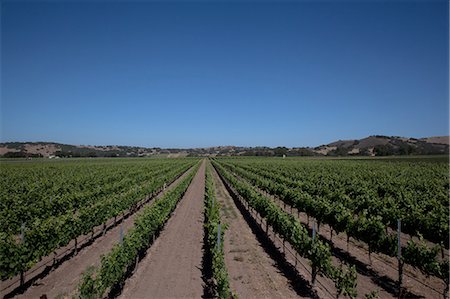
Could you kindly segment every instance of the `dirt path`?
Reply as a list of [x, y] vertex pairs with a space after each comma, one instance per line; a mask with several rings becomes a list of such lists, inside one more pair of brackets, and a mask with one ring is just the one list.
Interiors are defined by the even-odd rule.
[[205, 161], [201, 166], [184, 196], [158, 238], [149, 250], [145, 258], [140, 262], [136, 271], [130, 279], [126, 281], [121, 297], [122, 298], [201, 298], [203, 291], [202, 271], [203, 221], [203, 203], [205, 184]]
[[[342, 260], [350, 264], [355, 265], [358, 273], [358, 294], [365, 294], [371, 291], [377, 291], [379, 299], [390, 298], [395, 298], [397, 295], [397, 261], [395, 257], [389, 257], [382, 254], [372, 253], [372, 258], [369, 259], [367, 244], [356, 240], [352, 239], [347, 247], [346, 235], [343, 233], [336, 235], [335, 231], [331, 240], [330, 226], [326, 225], [321, 225], [318, 234], [331, 246], [333, 255], [333, 259], [336, 264]], [[445, 286], [441, 279], [431, 276], [427, 276], [411, 266], [404, 265], [403, 287], [403, 292], [406, 297], [430, 297], [442, 298], [442, 294]], [[298, 218], [300, 222], [311, 231], [314, 219], [312, 216], [308, 221], [307, 214], [301, 212], [296, 209], [284, 204], [279, 198], [257, 188], [255, 188], [263, 194], [271, 199], [281, 208], [286, 212], [291, 214]]]
[[[43, 278], [38, 280], [22, 294], [17, 296], [17, 298], [39, 298], [44, 294], [49, 298], [54, 298], [59, 295], [71, 297], [75, 292], [82, 274], [89, 266], [98, 266], [100, 263], [100, 256], [109, 252], [112, 248], [119, 240], [121, 226], [124, 234], [134, 225], [134, 221], [139, 212], [131, 215], [120, 224], [106, 232], [104, 236], [98, 238], [90, 245], [82, 249], [78, 254], [62, 264]], [[173, 188], [192, 170], [189, 170], [163, 191], [155, 197], [160, 198], [164, 193]], [[155, 200], [151, 200], [147, 205], [152, 204]]]
[[[330, 226], [326, 225], [321, 225], [318, 234], [334, 249], [334, 253], [338, 254], [341, 258], [334, 257], [335, 262], [344, 259], [349, 263], [357, 266], [358, 278], [358, 294], [364, 294], [370, 291], [377, 290], [380, 299], [389, 298], [395, 298], [397, 295], [397, 280], [398, 274], [397, 261], [395, 257], [389, 257], [382, 254], [372, 253], [371, 259], [369, 259], [367, 244], [353, 239], [347, 248], [346, 233], [336, 235], [335, 231], [331, 240]], [[428, 277], [416, 269], [408, 265], [404, 265], [403, 287], [406, 297], [431, 297], [442, 298], [442, 294], [445, 286], [441, 279], [431, 276]], [[306, 214], [294, 208], [292, 209], [277, 198], [266, 193], [282, 209], [298, 218], [301, 223], [312, 230], [313, 220], [311, 216], [309, 220]]]
[[[416, 242], [420, 241], [418, 237], [419, 236], [414, 236], [403, 232], [402, 231], [400, 236], [401, 242], [401, 246], [403, 247], [407, 246], [407, 242], [411, 239]], [[422, 242], [423, 242], [430, 247], [433, 247], [437, 245], [437, 243], [434, 243], [426, 239], [423, 239]], [[397, 235], [397, 230], [390, 227], [387, 227], [388, 232], [391, 234]], [[448, 257], [449, 255], [449, 251], [446, 247], [443, 250], [443, 256]], [[245, 168], [239, 167], [245, 171], [249, 171], [250, 170]], [[261, 169], [265, 171], [270, 171], [270, 169], [264, 168]], [[439, 254], [438, 257], [441, 261], [443, 257]], [[252, 172], [256, 175], [262, 176], [256, 172]]]
[[[357, 279], [358, 283], [357, 290], [359, 294], [364, 294], [376, 290], [380, 299], [389, 298], [395, 298], [397, 295], [397, 280], [398, 274], [396, 258], [380, 254], [372, 253], [372, 259], [369, 258], [367, 245], [362, 242], [352, 239], [347, 247], [346, 234], [342, 233], [337, 236], [335, 232], [332, 240], [329, 225], [321, 225], [319, 233], [323, 240], [329, 243], [332, 248], [333, 258], [336, 264], [342, 260], [350, 264], [355, 265], [358, 273]], [[416, 269], [406, 264], [404, 267], [403, 286], [403, 292], [406, 297], [430, 297], [442, 298], [443, 291], [445, 288], [443, 281], [433, 276], [428, 277]], [[298, 218], [300, 222], [311, 230], [313, 222], [313, 218], [308, 219], [306, 214], [296, 209], [284, 204], [279, 198], [259, 189], [255, 187], [259, 191], [273, 200], [282, 209]]]
[[221, 217], [229, 226], [225, 233], [224, 249], [225, 251], [225, 260], [229, 275], [231, 289], [241, 298], [297, 298], [299, 296], [291, 286], [287, 278], [281, 274], [273, 259], [266, 253], [242, 215], [239, 211], [234, 202], [215, 170], [212, 171], [215, 185], [216, 197], [222, 206]]

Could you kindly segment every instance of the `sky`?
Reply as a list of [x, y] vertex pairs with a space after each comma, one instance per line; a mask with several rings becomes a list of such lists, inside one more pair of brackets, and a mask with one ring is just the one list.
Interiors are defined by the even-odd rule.
[[1, 0], [1, 69], [0, 141], [49, 141], [73, 144], [108, 145], [129, 145], [154, 147], [202, 147], [222, 145], [255, 146], [316, 146], [340, 139], [354, 139], [376, 134], [413, 137], [449, 135], [449, 9], [447, 0], [413, 1], [402, 0], [386, 1], [188, 1], [41, 1]]

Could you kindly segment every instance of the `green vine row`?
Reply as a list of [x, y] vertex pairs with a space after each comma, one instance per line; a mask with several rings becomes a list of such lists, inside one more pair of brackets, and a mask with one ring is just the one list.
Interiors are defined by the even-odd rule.
[[[207, 256], [210, 256], [212, 261], [212, 276], [214, 283], [214, 292], [218, 298], [225, 299], [236, 297], [232, 293], [230, 289], [228, 273], [226, 268], [224, 256], [224, 234], [227, 227], [221, 222], [220, 213], [220, 205], [215, 196], [214, 192], [215, 188], [211, 174], [210, 166], [208, 164], [206, 175], [205, 193], [204, 204], [205, 205], [204, 212], [205, 220], [204, 218], [206, 237], [206, 244]], [[220, 236], [218, 229], [220, 224]]]
[[197, 166], [173, 189], [166, 193], [152, 205], [145, 207], [135, 220], [134, 226], [124, 237], [122, 242], [114, 246], [112, 250], [101, 258], [101, 265], [96, 269], [92, 269], [84, 273], [78, 289], [80, 298], [103, 298], [107, 292], [114, 286], [122, 282], [129, 267], [134, 265], [139, 254], [147, 249], [152, 243], [154, 236], [161, 230], [189, 186], [199, 167], [199, 163]]
[[112, 194], [107, 194], [101, 199], [62, 214], [45, 218], [35, 218], [32, 224], [26, 225], [21, 236], [15, 235], [8, 231], [0, 230], [0, 278], [3, 280], [14, 276], [29, 269], [44, 257], [61, 247], [65, 246], [79, 236], [88, 234], [96, 227], [115, 217], [119, 216], [125, 211], [134, 207], [144, 198], [154, 195], [162, 189], [165, 183], [171, 182], [188, 169], [198, 160], [190, 160], [181, 162], [172, 162], [172, 168], [164, 172], [156, 171], [152, 173], [153, 177], [138, 183], [129, 182], [123, 192]]
[[213, 164], [227, 184], [228, 184], [254, 209], [261, 215], [273, 229], [278, 234], [292, 245], [295, 250], [303, 257], [307, 259], [311, 262], [311, 266], [317, 271], [317, 274], [326, 276], [334, 282], [339, 295], [345, 295], [351, 298], [356, 298], [357, 294], [356, 289], [356, 271], [354, 265], [344, 269], [341, 265], [337, 266], [333, 265], [331, 258], [331, 252], [329, 246], [320, 240], [310, 237], [306, 228], [294, 217], [281, 209], [268, 198], [257, 191], [249, 184], [238, 179], [218, 163], [213, 160]]
[[[317, 219], [318, 222], [327, 224], [338, 233], [345, 232], [348, 236], [367, 243], [371, 252], [379, 252], [393, 257], [397, 256], [397, 235], [388, 233], [385, 225], [380, 217], [370, 215], [366, 212], [355, 216], [353, 212], [338, 201], [328, 201], [321, 197], [313, 197], [306, 193], [288, 187], [276, 182], [275, 175], [270, 179], [266, 178], [229, 163], [221, 163], [226, 167], [259, 188], [271, 194], [276, 196], [285, 203]], [[432, 275], [441, 278], [447, 283], [450, 272], [448, 260], [439, 261], [437, 256], [440, 249], [439, 245], [431, 248], [423, 242], [415, 242], [411, 240], [407, 242], [407, 246], [402, 248], [402, 261], [420, 270], [427, 275]]]

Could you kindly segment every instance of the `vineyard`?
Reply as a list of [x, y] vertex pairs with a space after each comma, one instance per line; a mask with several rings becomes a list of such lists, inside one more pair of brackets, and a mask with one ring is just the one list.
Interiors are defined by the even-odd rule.
[[94, 162], [81, 160], [61, 163], [2, 163], [0, 220], [2, 229], [0, 233], [0, 271], [2, 279], [10, 278], [29, 269], [43, 257], [83, 235], [91, 233], [95, 227], [103, 224], [111, 218], [123, 217], [125, 212], [134, 210], [142, 199], [151, 197], [168, 183], [172, 181], [194, 164], [196, 160], [152, 160], [140, 161], [124, 160], [112, 163], [100, 160]]
[[0, 254], [1, 296], [29, 298], [47, 296], [94, 298], [117, 297], [197, 297], [201, 296], [221, 298], [241, 297], [392, 298], [447, 298], [449, 289], [449, 168], [447, 159], [345, 159], [232, 157], [203, 159], [194, 158], [156, 159], [143, 158], [65, 159], [58, 161], [14, 161], [1, 163], [0, 194]]
[[[313, 269], [317, 270], [334, 281], [338, 294], [344, 292], [351, 296], [355, 296], [356, 275], [350, 273], [355, 270], [350, 266], [348, 275], [334, 269], [330, 256], [330, 247], [318, 240], [314, 242], [309, 239], [307, 231], [310, 222], [315, 222], [318, 232], [321, 225], [328, 225], [330, 233], [329, 241], [333, 243], [333, 233], [344, 235], [348, 244], [351, 238], [365, 245], [369, 258], [372, 253], [378, 253], [398, 259], [399, 283], [401, 284], [404, 263], [419, 270], [427, 277], [433, 276], [441, 280], [442, 294], [447, 294], [449, 281], [448, 240], [449, 234], [448, 163], [391, 163], [353, 160], [349, 161], [291, 160], [247, 158], [249, 159], [218, 159], [214, 163], [227, 182], [273, 227], [275, 232], [292, 245], [299, 254], [309, 259]], [[307, 216], [307, 223], [300, 223], [300, 212]], [[290, 207], [291, 214], [280, 206]], [[275, 201], [281, 201], [281, 206], [276, 205]], [[311, 248], [312, 244], [316, 245], [319, 249]], [[399, 223], [401, 231], [397, 232]], [[298, 212], [292, 213], [293, 208]]]

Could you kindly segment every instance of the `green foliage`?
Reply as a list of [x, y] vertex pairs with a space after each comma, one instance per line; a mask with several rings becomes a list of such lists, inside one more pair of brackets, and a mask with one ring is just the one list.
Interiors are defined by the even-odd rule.
[[250, 184], [238, 179], [221, 165], [218, 161], [213, 161], [213, 164], [222, 176], [242, 198], [264, 218], [277, 234], [290, 243], [301, 256], [310, 260], [312, 266], [316, 268], [318, 274], [322, 274], [334, 281], [336, 287], [340, 292], [353, 298], [356, 297], [356, 274], [355, 270], [352, 266], [346, 271], [339, 267], [335, 267], [332, 263], [331, 258], [331, 254], [329, 246], [318, 239], [313, 240], [308, 234], [308, 230], [295, 219], [295, 217], [285, 212], [269, 199], [257, 191]]
[[378, 291], [372, 291], [368, 293], [363, 297], [366, 299], [375, 299], [379, 298]]
[[110, 252], [101, 258], [101, 264], [99, 268], [95, 270], [94, 275], [87, 275], [83, 276], [82, 281], [78, 290], [81, 297], [86, 296], [94, 298], [101, 298], [115, 285], [124, 280], [124, 276], [128, 267], [132, 266], [135, 262], [139, 252], [147, 249], [151, 244], [152, 237], [161, 230], [175, 208], [178, 202], [183, 196], [198, 169], [198, 164], [175, 188], [165, 194], [152, 205], [145, 207], [135, 220], [134, 227], [125, 235], [122, 243], [116, 244]]
[[[220, 219], [220, 205], [216, 199], [214, 193], [214, 186], [209, 167], [206, 173], [205, 195], [204, 202], [205, 206], [204, 210], [206, 238], [206, 250], [208, 251], [208, 255], [212, 257], [212, 273], [214, 284], [214, 289], [218, 298], [230, 298], [233, 296], [229, 285], [229, 280], [224, 258], [224, 234], [227, 226], [223, 224]], [[220, 247], [218, 243], [218, 226], [221, 225], [220, 237]]]
[[97, 293], [95, 289], [95, 281], [93, 277], [94, 271], [94, 267], [89, 267], [83, 274], [80, 285], [78, 287], [79, 293], [79, 297], [85, 299], [93, 299], [97, 297]]
[[437, 246], [431, 248], [426, 245], [420, 236], [420, 242], [414, 242], [411, 240], [409, 240], [406, 247], [402, 251], [402, 259], [406, 262], [412, 265], [420, 270], [424, 273], [428, 275], [433, 275], [441, 278], [445, 280], [449, 275], [448, 265], [448, 261], [439, 262], [436, 257], [441, 248]]
[[39, 158], [44, 157], [40, 154], [38, 154], [28, 153], [24, 151], [19, 151], [17, 152], [8, 152], [3, 155], [4, 158], [27, 158], [31, 157], [32, 158]]
[[[140, 201], [162, 189], [165, 182], [169, 183], [199, 160], [185, 159], [175, 160], [151, 160], [119, 161], [103, 160], [89, 163], [77, 161], [53, 163], [47, 162], [11, 165], [2, 165], [2, 171], [4, 175], [0, 177], [0, 279], [6, 279], [30, 268], [38, 261], [58, 248], [66, 245], [75, 238], [88, 233], [94, 228], [136, 206]], [[24, 243], [18, 242], [22, 224], [25, 228], [24, 235]]]
[[357, 274], [356, 271], [355, 266], [350, 266], [348, 270], [343, 270], [341, 264], [335, 271], [335, 277], [336, 285], [338, 296], [343, 295], [347, 296], [351, 298], [357, 298], [356, 287]]
[[[367, 243], [371, 252], [378, 252], [395, 257], [397, 253], [397, 236], [395, 232], [388, 232], [388, 226], [396, 230], [397, 218], [402, 217], [402, 231], [421, 236], [420, 231], [425, 231], [430, 239], [448, 245], [448, 199], [442, 187], [448, 188], [445, 180], [449, 178], [443, 171], [439, 177], [436, 173], [446, 169], [439, 164], [414, 165], [384, 164], [377, 165], [357, 162], [357, 167], [347, 161], [333, 161], [333, 166], [327, 161], [312, 161], [289, 162], [252, 159], [219, 159], [221, 165], [257, 187], [279, 198], [286, 203], [314, 217], [321, 223], [329, 224], [336, 232], [344, 232], [349, 236]], [[438, 247], [430, 248], [426, 245], [410, 241], [403, 251], [403, 261], [419, 269], [424, 273], [445, 279], [448, 275], [447, 260], [440, 262], [437, 257]], [[361, 168], [365, 171], [369, 171], [369, 176], [363, 175]], [[427, 198], [417, 198], [415, 193], [421, 194]], [[431, 210], [432, 213], [425, 214], [424, 210]], [[398, 167], [402, 171], [398, 175]], [[332, 173], [338, 172], [338, 176]], [[306, 168], [307, 172], [302, 167]]]

